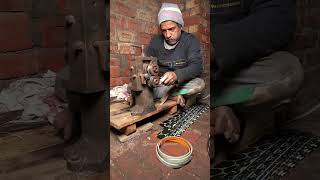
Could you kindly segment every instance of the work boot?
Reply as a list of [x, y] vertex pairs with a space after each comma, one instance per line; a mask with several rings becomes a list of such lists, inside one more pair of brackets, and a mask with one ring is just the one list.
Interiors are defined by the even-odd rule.
[[79, 173], [87, 174], [91, 174], [102, 173], [108, 168], [109, 152], [108, 146], [109, 142], [107, 131], [109, 127], [108, 121], [106, 117], [108, 117], [109, 113], [106, 108], [107, 94], [108, 93], [101, 92], [95, 93], [79, 95], [80, 96], [81, 108], [79, 119], [74, 119], [74, 121], [81, 121], [81, 136], [78, 141], [66, 147], [64, 152], [64, 156], [67, 162], [68, 169]]
[[211, 109], [210, 116], [210, 128], [212, 135], [214, 135], [223, 134], [227, 141], [231, 143], [234, 143], [238, 141], [240, 137], [240, 122], [233, 112], [232, 109], [226, 106], [222, 106]]

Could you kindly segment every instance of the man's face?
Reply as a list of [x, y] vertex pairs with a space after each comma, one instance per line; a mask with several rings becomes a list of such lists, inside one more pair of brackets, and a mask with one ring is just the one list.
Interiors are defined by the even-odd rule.
[[173, 45], [177, 43], [180, 37], [181, 33], [181, 27], [179, 27], [177, 23], [170, 21], [165, 21], [160, 24], [160, 28], [164, 37], [165, 37], [166, 42], [170, 45]]

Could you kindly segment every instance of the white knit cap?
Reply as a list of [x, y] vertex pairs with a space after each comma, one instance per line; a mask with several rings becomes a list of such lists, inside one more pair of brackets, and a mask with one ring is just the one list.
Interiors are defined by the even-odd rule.
[[182, 14], [177, 4], [169, 3], [163, 3], [160, 10], [158, 14], [158, 20], [159, 26], [162, 22], [167, 21], [172, 21], [177, 23], [183, 26], [184, 26], [184, 22], [182, 16]]

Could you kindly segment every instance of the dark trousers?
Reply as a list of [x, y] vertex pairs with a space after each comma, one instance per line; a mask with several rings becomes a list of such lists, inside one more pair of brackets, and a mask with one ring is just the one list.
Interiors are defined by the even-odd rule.
[[297, 91], [301, 84], [303, 80], [304, 75], [303, 70], [298, 58], [288, 52], [282, 51], [278, 51], [266, 57], [262, 58], [258, 60], [249, 67], [243, 70], [231, 77], [219, 77], [219, 79], [214, 79], [213, 84], [213, 88], [211, 93], [215, 94], [215, 91], [220, 91], [229, 90], [233, 88], [237, 88], [247, 86], [254, 86], [254, 92], [251, 98], [246, 102], [241, 103], [247, 106], [260, 104], [275, 101], [281, 100], [287, 98], [291, 96]]

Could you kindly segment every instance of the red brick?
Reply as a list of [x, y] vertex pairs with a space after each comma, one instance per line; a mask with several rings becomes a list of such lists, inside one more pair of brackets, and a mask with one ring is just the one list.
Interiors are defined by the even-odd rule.
[[47, 26], [43, 26], [45, 27], [42, 27], [42, 40], [41, 47], [50, 48], [59, 48], [64, 47], [65, 39], [65, 31], [64, 27]]
[[121, 42], [135, 42], [136, 40], [136, 35], [137, 37], [136, 33], [129, 31], [125, 31], [119, 30], [117, 33], [118, 36], [118, 40]]
[[152, 36], [152, 35], [144, 33], [140, 33], [139, 38], [139, 43], [143, 44], [144, 45], [148, 45], [150, 43]]
[[157, 1], [144, 1], [148, 3], [145, 3], [145, 7], [149, 9], [151, 11], [152, 11], [153, 14], [157, 15], [159, 11], [161, 4]]
[[139, 28], [138, 21], [134, 20], [136, 19], [128, 18], [127, 21], [127, 29], [134, 32], [137, 32]]
[[162, 3], [166, 3], [164, 2], [169, 3], [179, 4], [180, 2], [180, 0], [162, 0]]
[[56, 0], [57, 5], [59, 13], [62, 14], [66, 14], [67, 13], [66, 4], [66, 0]]
[[128, 68], [123, 68], [125, 69], [121, 69], [121, 76], [124, 77], [129, 77], [130, 75], [130, 69]]
[[201, 34], [201, 41], [208, 44], [210, 41], [210, 37], [205, 35]]
[[122, 85], [122, 82], [120, 78], [110, 78], [110, 87], [113, 87]]
[[113, 41], [117, 41], [116, 29], [114, 28], [110, 28], [110, 33], [109, 31], [110, 35], [110, 40]]
[[154, 23], [147, 23], [143, 25], [144, 29], [144, 32], [150, 34], [160, 34], [160, 29], [158, 25]]
[[191, 16], [193, 17], [188, 17], [184, 19], [185, 26], [196, 25], [202, 24], [201, 23], [202, 21], [200, 16]]
[[183, 18], [183, 19], [190, 16], [190, 14], [191, 10], [186, 10], [182, 12]]
[[199, 25], [192, 25], [184, 28], [187, 28], [189, 33], [194, 33], [198, 32], [199, 28]]
[[124, 30], [125, 28], [126, 30], [126, 19], [123, 17], [118, 15], [112, 14], [110, 16], [110, 29], [115, 28]]
[[126, 54], [137, 55], [141, 55], [141, 48], [139, 47], [132, 46], [134, 45], [130, 43], [118, 43], [119, 53], [120, 54]]
[[29, 50], [25, 52], [13, 53], [0, 53], [0, 79], [9, 79], [37, 73], [38, 71], [38, 67], [37, 62], [35, 57], [33, 51]]
[[113, 42], [110, 42], [110, 53], [111, 53], [115, 54], [119, 52], [119, 49], [117, 43]]
[[199, 25], [198, 28], [199, 32], [205, 35], [209, 35], [210, 31], [209, 33], [209, 28], [205, 27], [201, 25]]
[[111, 14], [110, 12], [110, 18], [109, 23], [110, 21], [110, 29], [115, 28], [116, 28], [117, 24], [117, 16], [115, 14]]
[[120, 66], [120, 60], [118, 58], [112, 57], [110, 59], [110, 66]]
[[120, 66], [110, 66], [110, 76], [111, 78], [115, 78], [120, 77]]
[[151, 11], [147, 11], [144, 9], [138, 9], [137, 12], [137, 16], [136, 18], [143, 21], [151, 22], [155, 22], [156, 18], [155, 20], [155, 16], [154, 13], [153, 15]]
[[201, 5], [198, 5], [194, 6], [194, 7], [190, 9], [190, 16], [199, 15], [200, 15], [202, 10], [204, 10], [199, 6]]
[[136, 47], [135, 50], [135, 55], [141, 56], [142, 54], [142, 48], [140, 47]]
[[65, 66], [64, 51], [64, 49], [62, 48], [42, 48], [40, 49], [39, 50], [38, 57], [38, 62], [40, 70], [45, 70], [49, 69], [56, 72], [58, 71]]
[[26, 0], [3, 0], [2, 2], [1, 0], [0, 7], [0, 11], [16, 11], [14, 12], [20, 11], [24, 11], [24, 1]]
[[[127, 3], [125, 4], [127, 4], [131, 7], [140, 7], [144, 5], [144, 1], [143, 3], [144, 0], [129, 0], [131, 1], [127, 1]], [[148, 3], [150, 2], [148, 1], [147, 1]]]
[[123, 84], [129, 84], [130, 82], [130, 77], [121, 77], [121, 80]]
[[186, 7], [185, 5], [186, 9], [190, 9], [195, 7], [199, 5], [200, 4], [200, 0], [190, 0], [186, 1]]
[[[43, 1], [38, 1], [35, 3], [36, 2], [31, 3], [31, 7], [29, 15], [34, 18], [39, 18], [48, 17], [54, 15], [56, 15], [58, 9], [56, 0], [41, 0]], [[30, 2], [30, 0], [25, 0], [26, 3]]]
[[119, 2], [114, 2], [116, 3], [111, 3], [111, 9], [112, 11], [120, 14], [125, 16], [134, 18], [136, 15], [136, 13], [135, 8], [132, 8], [123, 3]]
[[4, 52], [21, 50], [26, 49], [32, 48], [32, 44], [31, 33], [29, 26], [29, 19], [27, 14], [23, 13], [0, 13], [0, 45], [0, 52]]

